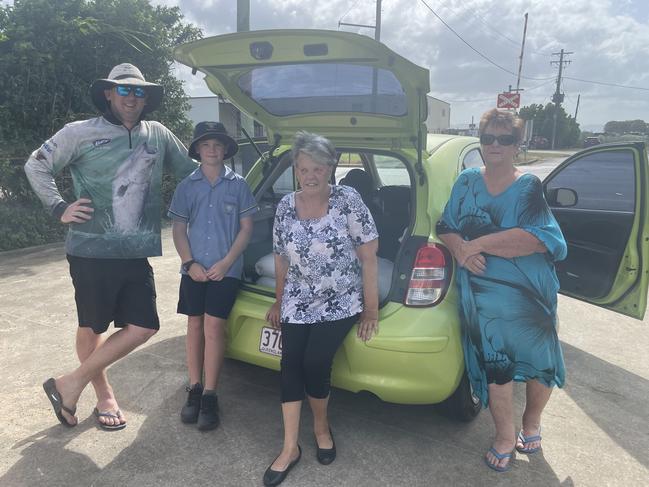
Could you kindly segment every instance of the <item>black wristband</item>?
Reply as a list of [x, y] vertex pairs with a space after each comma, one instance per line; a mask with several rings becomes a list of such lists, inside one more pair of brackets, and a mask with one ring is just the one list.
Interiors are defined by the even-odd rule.
[[66, 201], [62, 201], [57, 204], [57, 205], [52, 211], [52, 216], [59, 222], [63, 214], [69, 205]]
[[185, 272], [189, 272], [189, 270], [191, 267], [195, 262], [196, 261], [192, 259], [188, 261], [183, 263], [182, 262], [182, 267]]

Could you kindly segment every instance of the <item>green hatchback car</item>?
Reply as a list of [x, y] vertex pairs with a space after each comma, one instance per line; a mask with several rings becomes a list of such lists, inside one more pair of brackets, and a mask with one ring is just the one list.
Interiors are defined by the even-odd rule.
[[[332, 385], [354, 392], [367, 391], [388, 402], [407, 404], [440, 404], [456, 419], [471, 420], [481, 409], [469, 386], [464, 371], [457, 293], [453, 281], [454, 262], [434, 231], [459, 171], [483, 164], [476, 137], [425, 134], [430, 73], [368, 37], [336, 31], [306, 30], [271, 30], [222, 35], [179, 46], [174, 53], [177, 61], [205, 74], [205, 82], [214, 93], [222, 95], [267, 128], [269, 148], [246, 175], [261, 210], [255, 217], [253, 237], [246, 251], [242, 288], [228, 321], [228, 356], [271, 369], [280, 369], [281, 334], [266, 323], [265, 316], [274, 299], [274, 270], [272, 262], [272, 228], [276, 205], [284, 195], [297, 189], [289, 148], [296, 131], [302, 129], [324, 135], [334, 142], [340, 154], [333, 183], [349, 184], [358, 190], [374, 216], [380, 236], [379, 253], [380, 333], [365, 343], [350, 332], [334, 359]], [[595, 147], [574, 155], [545, 179], [546, 196], [569, 243], [568, 259], [557, 266], [563, 293], [642, 319], [646, 306], [649, 265], [649, 238], [647, 189], [649, 179], [646, 149], [642, 143]]]

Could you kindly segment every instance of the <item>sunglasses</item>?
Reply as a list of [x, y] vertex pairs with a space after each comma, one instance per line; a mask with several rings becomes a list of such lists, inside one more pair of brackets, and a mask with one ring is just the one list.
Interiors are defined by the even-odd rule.
[[141, 87], [119, 85], [115, 87], [116, 93], [121, 96], [126, 98], [132, 92], [136, 98], [146, 98], [146, 90]]
[[500, 135], [496, 136], [492, 134], [482, 134], [480, 137], [480, 143], [483, 145], [492, 145], [496, 141], [498, 141], [498, 144], [502, 146], [509, 146], [515, 144], [516, 140], [514, 136], [510, 134]]

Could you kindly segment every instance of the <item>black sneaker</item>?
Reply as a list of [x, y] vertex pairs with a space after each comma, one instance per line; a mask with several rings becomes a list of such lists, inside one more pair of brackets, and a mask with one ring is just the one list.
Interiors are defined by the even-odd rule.
[[197, 422], [199, 415], [202, 394], [204, 389], [200, 383], [196, 383], [191, 387], [185, 387], [188, 394], [187, 402], [183, 407], [181, 411], [181, 420], [183, 423], [192, 424]]
[[202, 431], [208, 431], [217, 428], [219, 424], [218, 407], [217, 396], [214, 394], [204, 394], [201, 399], [200, 412], [198, 416], [198, 429]]

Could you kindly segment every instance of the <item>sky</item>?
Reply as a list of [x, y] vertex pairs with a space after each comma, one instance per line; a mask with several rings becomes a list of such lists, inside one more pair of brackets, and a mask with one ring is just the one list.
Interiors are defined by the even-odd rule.
[[[529, 14], [520, 88], [522, 104], [549, 103], [556, 86], [556, 80], [559, 56], [552, 56], [563, 48], [574, 53], [564, 57], [571, 62], [564, 66], [562, 89], [565, 94], [564, 109], [573, 116], [580, 96], [577, 119], [583, 130], [600, 130], [608, 120], [649, 119], [649, 1], [643, 0], [430, 0], [382, 0], [381, 41], [397, 53], [430, 70], [431, 95], [451, 103], [451, 126], [464, 126], [496, 104], [497, 94], [516, 86], [525, 12]], [[351, 31], [374, 37], [374, 29], [339, 26], [339, 22], [373, 25], [375, 21], [375, 0], [250, 0], [250, 26], [251, 30], [281, 28], [313, 28]], [[236, 0], [154, 0], [154, 3], [179, 6], [186, 19], [201, 28], [205, 36], [236, 32]], [[210, 94], [200, 76], [192, 76], [188, 68], [177, 69], [178, 76], [187, 81], [187, 92], [194, 96]], [[645, 88], [640, 90], [589, 83], [569, 78]], [[434, 15], [424, 2], [456, 32], [458, 37]], [[504, 69], [494, 66], [485, 57]]]
[[[451, 0], [382, 0], [381, 41], [397, 53], [430, 70], [430, 95], [451, 103], [451, 126], [464, 126], [496, 104], [497, 94], [516, 84], [525, 13], [529, 14], [520, 88], [522, 105], [550, 102], [556, 83], [558, 56], [551, 55], [563, 49], [574, 53], [565, 57], [571, 63], [564, 66], [562, 90], [565, 94], [564, 109], [573, 116], [580, 96], [577, 120], [584, 130], [600, 130], [608, 120], [649, 119], [649, 0]], [[339, 26], [339, 21], [372, 25], [375, 21], [375, 0], [250, 0], [250, 30], [286, 28], [312, 28], [350, 31], [374, 37], [374, 29]], [[236, 0], [151, 0], [155, 4], [179, 6], [186, 20], [201, 28], [205, 37], [236, 31]], [[200, 75], [192, 76], [188, 67], [178, 66], [177, 76], [186, 81], [186, 90], [190, 96], [211, 95]], [[584, 82], [569, 78], [644, 88], [640, 90]], [[431, 9], [449, 26], [445, 26]]]

